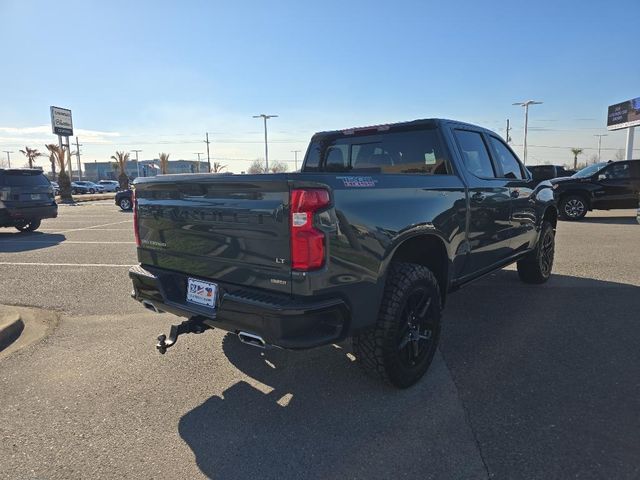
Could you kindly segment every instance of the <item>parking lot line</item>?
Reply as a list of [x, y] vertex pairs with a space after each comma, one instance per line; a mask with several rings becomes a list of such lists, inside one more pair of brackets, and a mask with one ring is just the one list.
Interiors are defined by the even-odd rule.
[[116, 222], [86, 227], [79, 228], [75, 229], [67, 229], [56, 232], [57, 233], [65, 233], [75, 231], [89, 230], [90, 229], [101, 227], [126, 223], [130, 223], [132, 219], [127, 219], [127, 220]]
[[122, 268], [125, 267], [129, 268], [133, 265], [129, 264], [98, 264], [76, 263], [57, 263], [35, 262], [0, 262], [0, 265], [13, 266], [64, 266], [87, 267], [118, 267]]

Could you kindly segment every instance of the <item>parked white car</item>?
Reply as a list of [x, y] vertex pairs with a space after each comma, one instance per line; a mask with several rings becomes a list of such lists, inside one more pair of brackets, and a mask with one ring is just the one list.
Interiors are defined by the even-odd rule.
[[110, 180], [99, 180], [98, 184], [104, 187], [104, 191], [107, 192], [116, 192], [120, 190], [119, 183], [118, 181]]

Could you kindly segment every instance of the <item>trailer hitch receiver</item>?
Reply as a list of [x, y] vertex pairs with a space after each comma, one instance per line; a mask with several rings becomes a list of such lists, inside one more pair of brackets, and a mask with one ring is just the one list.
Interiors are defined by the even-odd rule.
[[203, 323], [203, 317], [194, 316], [179, 324], [171, 326], [168, 338], [163, 334], [157, 337], [156, 349], [162, 354], [165, 354], [168, 348], [172, 347], [176, 343], [179, 336], [183, 334], [192, 333], [197, 333], [195, 334], [203, 333], [206, 329], [212, 327], [206, 327]]

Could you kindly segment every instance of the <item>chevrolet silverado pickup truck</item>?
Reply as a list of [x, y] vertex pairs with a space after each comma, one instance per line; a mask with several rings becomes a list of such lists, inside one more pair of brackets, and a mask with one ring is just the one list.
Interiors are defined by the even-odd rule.
[[517, 261], [518, 276], [525, 282], [539, 284], [548, 281], [553, 265], [557, 211], [550, 182], [536, 184], [509, 146], [497, 134], [477, 126], [450, 120], [429, 119], [314, 134], [299, 173], [244, 175], [186, 174], [138, 178], [135, 183], [133, 212], [139, 264], [129, 271], [133, 284], [132, 296], [150, 310], [171, 313], [188, 319], [158, 338], [157, 348], [163, 353], [184, 333], [199, 333], [208, 328], [219, 328], [238, 335], [241, 342], [264, 348], [307, 349], [352, 338], [354, 353], [360, 364], [369, 372], [402, 389], [416, 383], [428, 369], [434, 355], [441, 331], [441, 312], [449, 294], [473, 280]]

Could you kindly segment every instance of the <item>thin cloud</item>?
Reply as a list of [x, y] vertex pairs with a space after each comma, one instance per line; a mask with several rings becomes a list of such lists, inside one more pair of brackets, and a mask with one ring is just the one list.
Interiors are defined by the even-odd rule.
[[[21, 127], [6, 127], [0, 126], [0, 144], [11, 145], [35, 144], [40, 143], [44, 144], [51, 143], [55, 143], [55, 137], [51, 131], [50, 125], [39, 125], [41, 126]], [[103, 144], [107, 145], [113, 143], [113, 139], [117, 139], [121, 136], [119, 132], [113, 132], [82, 129], [74, 129], [74, 135], [79, 137], [83, 142], [84, 140], [96, 144]]]

